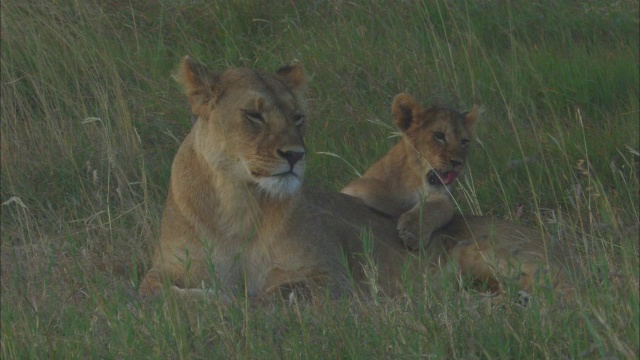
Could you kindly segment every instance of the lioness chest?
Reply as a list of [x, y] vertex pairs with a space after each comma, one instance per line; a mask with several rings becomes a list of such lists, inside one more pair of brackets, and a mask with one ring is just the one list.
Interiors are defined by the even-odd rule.
[[321, 211], [313, 211], [313, 207], [308, 207], [303, 211], [296, 207], [290, 211], [283, 212], [276, 209], [263, 210], [259, 223], [249, 209], [238, 215], [232, 225], [223, 222], [223, 217], [217, 218], [221, 222], [215, 226], [201, 224], [196, 226], [198, 239], [203, 251], [201, 265], [208, 268], [204, 275], [220, 285], [235, 292], [245, 292], [250, 296], [255, 296], [285, 283], [294, 283], [327, 276], [331, 273], [340, 272], [340, 264], [329, 264], [326, 259], [337, 259], [340, 252], [337, 245], [326, 240], [326, 233], [310, 230], [324, 227]]

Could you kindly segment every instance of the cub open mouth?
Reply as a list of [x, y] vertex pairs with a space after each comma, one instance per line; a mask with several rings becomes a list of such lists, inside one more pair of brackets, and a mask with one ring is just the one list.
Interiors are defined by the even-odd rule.
[[447, 172], [439, 172], [434, 170], [430, 170], [427, 175], [427, 180], [429, 184], [438, 186], [439, 185], [449, 185], [455, 181], [459, 174], [453, 171]]

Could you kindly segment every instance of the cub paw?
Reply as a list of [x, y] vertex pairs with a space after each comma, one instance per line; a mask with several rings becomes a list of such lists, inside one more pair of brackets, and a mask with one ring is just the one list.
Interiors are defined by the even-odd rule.
[[431, 236], [432, 231], [427, 229], [425, 225], [420, 223], [419, 219], [412, 212], [407, 212], [400, 216], [397, 227], [400, 237], [403, 241], [406, 247], [412, 250], [417, 250], [421, 247], [426, 247], [428, 240]]

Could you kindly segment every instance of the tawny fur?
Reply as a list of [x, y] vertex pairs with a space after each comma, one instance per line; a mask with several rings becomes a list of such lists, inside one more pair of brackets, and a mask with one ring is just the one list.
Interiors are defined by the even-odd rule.
[[[303, 97], [304, 77], [302, 66], [295, 64], [282, 69], [273, 75], [246, 69], [232, 69], [218, 75], [211, 73], [203, 66], [185, 57], [177, 77], [185, 89], [193, 111], [198, 117], [190, 133], [182, 143], [174, 160], [166, 204], [152, 266], [142, 280], [139, 290], [142, 295], [158, 294], [165, 286], [179, 296], [196, 297], [217, 295], [230, 301], [239, 293], [257, 297], [293, 284], [314, 284], [336, 296], [351, 293], [367, 293], [373, 289], [391, 296], [402, 293], [403, 274], [416, 274], [403, 280], [422, 285], [427, 267], [422, 258], [406, 250], [396, 231], [396, 220], [373, 211], [351, 197], [340, 193], [315, 191], [302, 184], [305, 158], [303, 141], [305, 106]], [[465, 232], [465, 223], [436, 231], [433, 236], [444, 244], [455, 244], [444, 248], [444, 254], [450, 253], [457, 262], [464, 265], [477, 254], [491, 256], [492, 249], [466, 253], [470, 246], [457, 246], [466, 240], [492, 235], [485, 218], [471, 217], [471, 232]], [[508, 223], [499, 235], [505, 241], [521, 234], [521, 228]], [[491, 263], [480, 261], [480, 265], [468, 265], [479, 277], [493, 270]]]
[[450, 109], [435, 107], [426, 110], [409, 95], [403, 93], [395, 96], [392, 108], [395, 123], [402, 132], [402, 139], [360, 177], [347, 185], [340, 191], [359, 199], [368, 206], [396, 218], [399, 235], [409, 249], [426, 248], [429, 243], [435, 245], [426, 251], [434, 254], [441, 264], [453, 259], [460, 272], [496, 291], [500, 290], [501, 284], [505, 280], [514, 281], [521, 290], [529, 290], [534, 283], [556, 289], [563, 295], [573, 296], [573, 288], [565, 272], [552, 256], [559, 248], [549, 235], [536, 230], [504, 221], [483, 217], [454, 215], [454, 209], [449, 189], [441, 184], [436, 186], [427, 182], [427, 176], [434, 168], [441, 173], [452, 172], [459, 174], [464, 166], [468, 155], [468, 146], [478, 111], [476, 107], [470, 112], [460, 113]]
[[[347, 293], [367, 282], [362, 239], [370, 232], [376, 244], [369, 255], [380, 265], [380, 281], [388, 293], [396, 291], [401, 265], [407, 257], [395, 234], [393, 222], [340, 194], [318, 192], [303, 187], [297, 188], [296, 181], [302, 180], [305, 158], [300, 158], [292, 167], [284, 152], [294, 149], [299, 155], [304, 152], [303, 132], [306, 109], [302, 93], [304, 77], [301, 65], [293, 64], [272, 75], [247, 69], [231, 69], [220, 75], [211, 74], [202, 66], [185, 57], [178, 75], [198, 119], [180, 147], [173, 163], [169, 190], [162, 221], [160, 238], [153, 260], [153, 265], [142, 281], [139, 292], [145, 295], [157, 293], [166, 282], [175, 293], [194, 295], [201, 289], [203, 294], [218, 293], [227, 299], [238, 293], [258, 296], [284, 285], [302, 282], [321, 284], [336, 295]], [[280, 178], [278, 174], [290, 168], [299, 174], [292, 181], [268, 188]]]
[[442, 184], [430, 184], [427, 177], [434, 171], [441, 176], [454, 173], [456, 178], [462, 171], [465, 165], [473, 124], [477, 116], [477, 108], [468, 113], [462, 114], [449, 109], [436, 107], [426, 110], [409, 95], [402, 93], [394, 98], [392, 109], [395, 123], [402, 132], [402, 138], [389, 152], [367, 170], [363, 176], [344, 187], [341, 192], [359, 198], [370, 207], [397, 218], [399, 234], [408, 248], [415, 249], [426, 246], [432, 232], [444, 225], [453, 217], [454, 209], [449, 193], [449, 187]]
[[504, 285], [512, 286], [518, 289], [531, 292], [541, 288], [554, 291], [562, 300], [570, 300], [574, 297], [575, 287], [567, 272], [567, 268], [572, 266], [570, 256], [565, 245], [559, 242], [557, 238], [543, 231], [486, 216], [463, 216], [456, 213], [450, 222], [432, 234], [433, 250], [442, 262], [452, 261], [455, 267], [461, 274], [472, 279], [475, 283], [483, 285], [496, 292], [502, 291]]

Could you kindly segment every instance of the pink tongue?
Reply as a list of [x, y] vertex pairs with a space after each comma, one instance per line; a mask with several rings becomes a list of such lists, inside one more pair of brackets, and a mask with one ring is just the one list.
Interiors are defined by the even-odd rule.
[[442, 176], [442, 180], [445, 185], [449, 185], [450, 184], [457, 178], [457, 174], [453, 172], [448, 172]]

